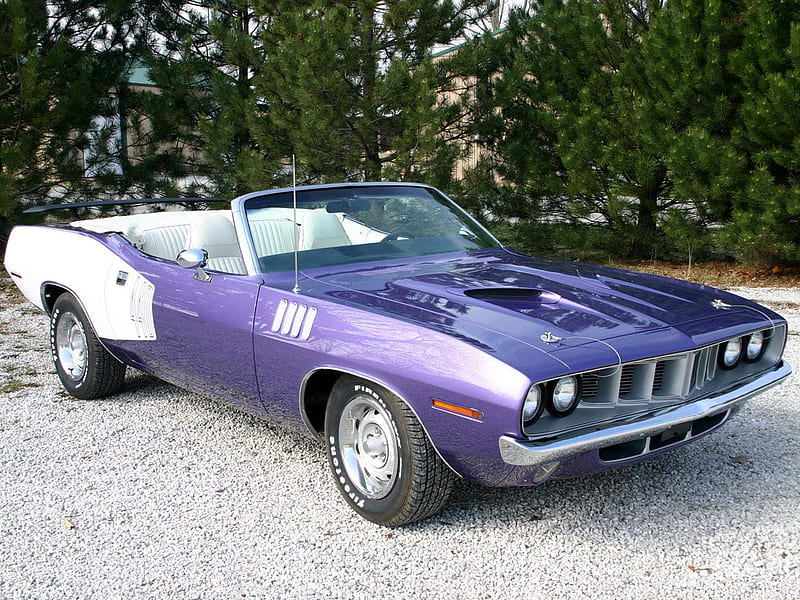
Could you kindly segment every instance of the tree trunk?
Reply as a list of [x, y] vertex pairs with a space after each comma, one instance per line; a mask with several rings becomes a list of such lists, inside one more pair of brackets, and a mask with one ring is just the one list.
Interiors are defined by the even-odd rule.
[[658, 209], [657, 196], [641, 194], [639, 198], [638, 221], [637, 223], [640, 230], [648, 232], [655, 232], [656, 228]]
[[658, 201], [661, 194], [664, 189], [667, 176], [666, 168], [662, 164], [652, 175], [652, 179], [639, 187], [638, 200], [639, 198], [638, 219], [638, 228], [644, 232], [651, 233], [655, 233], [657, 228], [657, 219], [660, 212]]
[[364, 125], [362, 129], [364, 157], [364, 176], [366, 181], [381, 181], [380, 141], [378, 128], [379, 116], [376, 104], [375, 89], [377, 74], [377, 62], [374, 41], [375, 16], [373, 7], [365, 6], [362, 10], [361, 26], [362, 24], [361, 43], [363, 86], [363, 107]]

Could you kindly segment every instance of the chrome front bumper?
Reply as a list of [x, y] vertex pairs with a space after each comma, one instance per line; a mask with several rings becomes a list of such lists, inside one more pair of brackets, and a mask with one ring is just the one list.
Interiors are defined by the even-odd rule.
[[590, 451], [645, 438], [659, 434], [673, 427], [689, 423], [727, 411], [755, 396], [780, 383], [791, 374], [791, 367], [783, 361], [778, 367], [732, 390], [681, 405], [671, 407], [631, 422], [609, 426], [603, 429], [562, 438], [556, 437], [546, 441], [523, 441], [504, 435], [499, 438], [500, 453], [504, 462], [511, 465], [533, 467], [548, 465], [547, 471], [552, 471], [555, 466], [550, 464]]

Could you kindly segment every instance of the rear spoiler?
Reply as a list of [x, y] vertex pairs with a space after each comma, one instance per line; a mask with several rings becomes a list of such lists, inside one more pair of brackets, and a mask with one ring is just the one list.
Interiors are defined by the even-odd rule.
[[188, 204], [211, 203], [220, 203], [225, 201], [218, 198], [152, 198], [150, 199], [125, 199], [113, 201], [99, 201], [55, 204], [31, 207], [24, 210], [23, 213], [36, 213], [61, 210], [128, 205], [169, 204]]

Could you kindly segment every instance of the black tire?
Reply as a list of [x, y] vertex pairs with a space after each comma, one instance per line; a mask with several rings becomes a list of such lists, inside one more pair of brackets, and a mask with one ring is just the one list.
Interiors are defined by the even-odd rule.
[[365, 519], [389, 527], [401, 526], [424, 519], [438, 512], [447, 501], [456, 476], [437, 454], [412, 410], [395, 395], [380, 386], [356, 377], [342, 376], [334, 386], [327, 404], [325, 426], [328, 461], [338, 488], [349, 505]]
[[71, 396], [81, 399], [95, 399], [113, 394], [120, 389], [124, 381], [126, 366], [111, 355], [102, 345], [95, 334], [79, 302], [70, 293], [63, 293], [55, 302], [50, 321], [50, 339], [51, 351], [56, 370], [63, 386]]

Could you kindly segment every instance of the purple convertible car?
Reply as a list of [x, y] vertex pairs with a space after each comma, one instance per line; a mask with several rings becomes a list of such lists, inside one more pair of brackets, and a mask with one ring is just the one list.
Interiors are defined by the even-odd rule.
[[717, 289], [654, 276], [520, 255], [508, 249], [438, 190], [421, 184], [370, 183], [317, 186], [251, 193], [233, 200], [231, 210], [177, 211], [109, 217], [56, 225], [15, 227], [10, 238], [4, 264], [26, 297], [50, 315], [51, 348], [57, 372], [67, 392], [80, 399], [98, 398], [120, 390], [127, 365], [268, 418], [308, 430], [324, 441], [333, 478], [346, 501], [360, 516], [383, 525], [398, 526], [431, 516], [443, 506], [458, 475], [487, 486], [529, 486], [632, 462], [684, 445], [723, 426], [747, 399], [781, 382], [791, 371], [782, 358], [787, 332], [786, 321], [766, 308]]

